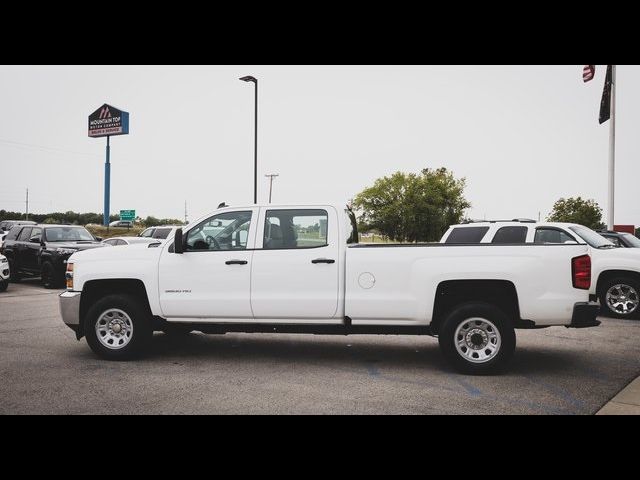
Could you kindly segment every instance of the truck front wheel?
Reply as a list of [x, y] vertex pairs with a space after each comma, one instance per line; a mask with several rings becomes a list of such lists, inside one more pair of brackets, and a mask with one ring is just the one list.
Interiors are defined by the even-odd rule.
[[513, 355], [516, 343], [515, 331], [512, 324], [502, 310], [490, 304], [478, 303], [468, 303], [458, 307], [450, 313], [444, 321], [438, 334], [439, 344], [444, 355], [453, 365], [456, 369], [464, 373], [479, 375], [497, 372], [503, 368]]
[[627, 319], [632, 318], [640, 318], [640, 286], [639, 282], [632, 278], [624, 277], [616, 277], [606, 282], [600, 290], [600, 301], [603, 314], [611, 317]]
[[101, 357], [110, 360], [126, 360], [139, 355], [144, 352], [153, 334], [150, 315], [140, 301], [132, 295], [115, 294], [103, 297], [90, 307], [85, 318], [84, 330], [88, 344], [93, 351]]

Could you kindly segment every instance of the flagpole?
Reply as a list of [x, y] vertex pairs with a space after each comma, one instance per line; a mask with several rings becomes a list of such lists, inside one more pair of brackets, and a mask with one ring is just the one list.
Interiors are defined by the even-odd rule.
[[615, 191], [615, 115], [616, 93], [616, 65], [612, 65], [612, 80], [610, 106], [609, 145], [609, 157], [608, 180], [608, 230], [614, 230], [614, 213]]

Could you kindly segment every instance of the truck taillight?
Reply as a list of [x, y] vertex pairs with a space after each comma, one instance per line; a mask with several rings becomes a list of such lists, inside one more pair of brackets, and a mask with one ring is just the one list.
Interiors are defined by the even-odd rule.
[[583, 255], [572, 259], [572, 280], [574, 288], [588, 290], [591, 284], [591, 260], [589, 255]]
[[66, 286], [68, 290], [73, 290], [73, 284], [74, 264], [72, 263], [67, 263], [65, 278], [66, 278]]

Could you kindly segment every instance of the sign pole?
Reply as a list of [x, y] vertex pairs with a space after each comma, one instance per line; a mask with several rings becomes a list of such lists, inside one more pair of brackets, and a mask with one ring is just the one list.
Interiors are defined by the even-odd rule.
[[110, 136], [107, 136], [106, 152], [105, 173], [104, 203], [104, 207], [103, 220], [104, 226], [109, 226], [110, 220]]
[[609, 146], [609, 157], [608, 180], [608, 230], [613, 230], [615, 222], [614, 219], [615, 185], [615, 114], [616, 92], [616, 65], [612, 65], [612, 77], [610, 113]]

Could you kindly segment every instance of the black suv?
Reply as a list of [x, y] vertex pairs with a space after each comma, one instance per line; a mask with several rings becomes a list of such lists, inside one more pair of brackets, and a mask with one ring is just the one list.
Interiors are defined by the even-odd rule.
[[74, 252], [104, 246], [101, 242], [82, 226], [62, 225], [35, 225], [33, 226], [16, 226], [11, 229], [4, 242], [0, 252], [7, 257], [9, 264], [11, 281], [16, 282], [23, 276], [40, 276], [45, 288], [63, 287], [65, 282], [66, 261]]
[[619, 247], [626, 248], [640, 248], [640, 239], [629, 233], [622, 232], [608, 231], [598, 231], [599, 234], [604, 237], [615, 245]]

